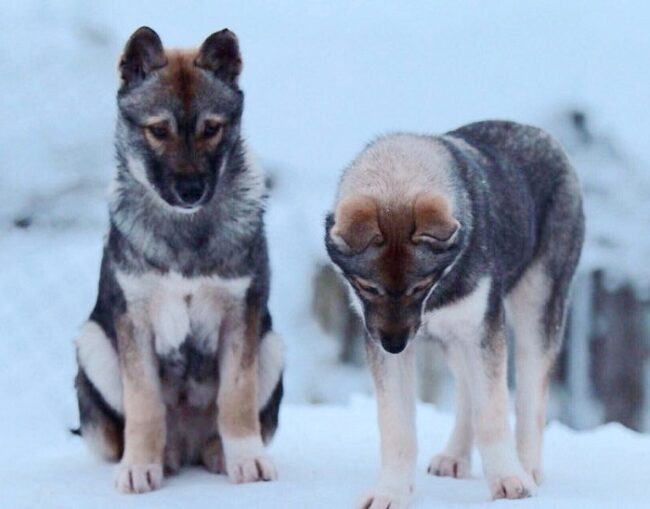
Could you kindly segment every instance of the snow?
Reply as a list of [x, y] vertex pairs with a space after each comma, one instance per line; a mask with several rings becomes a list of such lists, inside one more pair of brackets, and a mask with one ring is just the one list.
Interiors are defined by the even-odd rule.
[[[564, 0], [479, 2], [475, 0], [399, 2], [285, 2], [200, 0], [184, 8], [151, 0], [102, 2], [29, 0], [5, 3], [0, 21], [0, 114], [5, 128], [0, 131], [0, 426], [0, 507], [102, 507], [116, 504], [161, 507], [257, 507], [348, 507], [371, 482], [378, 468], [378, 438], [372, 403], [361, 397], [347, 403], [353, 392], [371, 393], [368, 372], [335, 364], [338, 344], [317, 328], [310, 311], [313, 270], [325, 257], [322, 239], [324, 214], [331, 205], [339, 172], [370, 138], [390, 130], [436, 133], [482, 118], [507, 118], [546, 127], [566, 144], [579, 171], [586, 194], [588, 237], [582, 269], [599, 267], [646, 288], [650, 287], [650, 199], [650, 153], [648, 149], [650, 83], [648, 22], [650, 5], [645, 1]], [[72, 382], [75, 370], [73, 338], [94, 303], [106, 216], [105, 191], [113, 166], [112, 132], [115, 116], [116, 62], [125, 39], [142, 23], [154, 27], [168, 46], [196, 45], [215, 30], [228, 26], [240, 36], [245, 66], [241, 84], [246, 93], [245, 136], [274, 180], [267, 220], [273, 276], [271, 303], [274, 323], [288, 345], [287, 395], [280, 432], [272, 448], [282, 476], [279, 483], [237, 487], [201, 471], [187, 471], [167, 482], [164, 491], [143, 497], [119, 497], [111, 487], [111, 467], [97, 463], [66, 430], [78, 423]], [[508, 504], [525, 507], [640, 507], [649, 504], [650, 450], [648, 439], [612, 425], [579, 434], [553, 423], [547, 436], [546, 483], [536, 499]], [[475, 479], [461, 482], [424, 476], [427, 457], [442, 446], [451, 425], [450, 413], [420, 408], [421, 452], [416, 507], [480, 505], [489, 497], [475, 461]], [[565, 111], [586, 110], [596, 141], [582, 146], [567, 127]], [[29, 229], [15, 229], [14, 220], [31, 222]], [[323, 401], [341, 406], [306, 406]]]
[[[287, 405], [282, 409], [280, 430], [270, 449], [281, 476], [277, 482], [242, 485], [231, 485], [225, 476], [216, 476], [197, 468], [189, 468], [166, 480], [161, 490], [147, 495], [120, 495], [112, 486], [113, 466], [92, 458], [77, 438], [54, 435], [47, 447], [36, 450], [30, 447], [14, 460], [0, 463], [0, 507], [16, 509], [39, 507], [91, 507], [95, 509], [122, 507], [188, 508], [241, 507], [289, 508], [302, 507], [313, 509], [353, 507], [363, 492], [371, 487], [379, 466], [378, 439], [374, 402], [366, 397], [353, 397], [347, 406], [305, 406]], [[420, 449], [414, 508], [487, 507], [593, 509], [623, 507], [631, 509], [647, 507], [647, 483], [650, 460], [650, 439], [613, 424], [587, 433], [576, 433], [557, 423], [550, 424], [546, 437], [546, 479], [537, 497], [521, 501], [490, 502], [488, 488], [480, 473], [480, 462], [475, 454], [472, 478], [465, 480], [432, 477], [426, 474], [426, 467], [431, 455], [440, 448], [451, 429], [452, 416], [421, 405], [418, 411], [418, 424]]]

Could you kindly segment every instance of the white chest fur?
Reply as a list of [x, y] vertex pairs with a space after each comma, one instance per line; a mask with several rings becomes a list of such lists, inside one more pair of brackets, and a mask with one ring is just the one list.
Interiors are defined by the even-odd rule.
[[429, 333], [438, 339], [444, 342], [455, 340], [468, 341], [475, 340], [479, 341], [484, 317], [487, 306], [491, 279], [485, 276], [479, 283], [473, 292], [451, 304], [439, 309], [424, 313], [423, 322], [426, 326]]
[[215, 352], [218, 344], [220, 326], [227, 314], [236, 308], [240, 308], [251, 281], [250, 277], [225, 279], [218, 276], [186, 278], [177, 273], [133, 275], [118, 273], [117, 279], [124, 293], [129, 310], [134, 319], [142, 321], [153, 333], [156, 352], [160, 355], [168, 355], [178, 349], [190, 333], [196, 346], [207, 352]]

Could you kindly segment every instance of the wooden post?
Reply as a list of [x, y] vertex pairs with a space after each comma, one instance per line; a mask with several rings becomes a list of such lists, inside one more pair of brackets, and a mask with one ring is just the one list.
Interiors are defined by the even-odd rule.
[[568, 399], [565, 414], [570, 425], [576, 429], [584, 429], [594, 422], [589, 418], [593, 413], [592, 395], [590, 389], [590, 341], [593, 321], [592, 310], [592, 282], [590, 274], [579, 273], [575, 280], [573, 289], [571, 311], [566, 340], [567, 356], [567, 389]]

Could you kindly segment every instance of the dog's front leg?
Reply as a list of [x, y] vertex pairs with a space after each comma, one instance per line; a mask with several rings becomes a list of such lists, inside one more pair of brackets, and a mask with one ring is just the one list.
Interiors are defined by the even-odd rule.
[[415, 422], [415, 367], [414, 346], [409, 344], [401, 354], [391, 354], [384, 351], [369, 339], [367, 343], [368, 358], [374, 380], [377, 395], [378, 417], [381, 440], [381, 469], [379, 481], [374, 489], [363, 499], [360, 508], [365, 509], [402, 509], [408, 506], [413, 488], [417, 450], [417, 442]]
[[471, 390], [474, 429], [479, 450], [481, 455], [484, 472], [490, 486], [493, 498], [521, 498], [531, 496], [535, 492], [537, 487], [530, 475], [525, 472], [518, 458], [513, 434], [508, 419], [507, 357], [505, 327], [502, 319], [496, 324], [485, 323], [482, 341], [475, 339], [452, 347], [462, 349], [465, 362], [465, 371]]
[[264, 448], [259, 421], [257, 396], [258, 374], [258, 348], [261, 322], [260, 308], [248, 301], [242, 313], [233, 310], [227, 318], [224, 327], [221, 357], [220, 384], [218, 399], [218, 426], [222, 441], [227, 474], [233, 482], [239, 483], [274, 480], [277, 476], [276, 471]]
[[125, 428], [124, 432], [125, 446], [124, 453], [117, 471], [116, 486], [119, 491], [126, 493], [141, 493], [151, 491], [160, 487], [163, 477], [163, 457], [166, 440], [166, 411], [162, 397], [153, 340], [150, 329], [146, 324], [135, 322], [125, 315], [119, 320], [116, 327], [118, 336], [125, 418]]

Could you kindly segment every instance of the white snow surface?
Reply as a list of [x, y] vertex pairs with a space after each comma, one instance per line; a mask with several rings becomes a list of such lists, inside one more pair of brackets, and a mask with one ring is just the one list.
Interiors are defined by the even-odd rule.
[[[112, 483], [114, 466], [100, 462], [89, 455], [78, 439], [57, 433], [51, 434], [48, 446], [36, 449], [28, 445], [21, 455], [0, 464], [0, 507], [13, 509], [30, 508], [91, 508], [95, 509], [132, 508], [279, 508], [352, 508], [376, 478], [379, 464], [378, 441], [374, 401], [364, 397], [354, 397], [347, 406], [302, 406], [288, 405], [282, 410], [280, 431], [269, 449], [279, 471], [279, 480], [275, 482], [240, 485], [231, 484], [225, 476], [216, 476], [197, 467], [181, 470], [178, 475], [166, 479], [161, 490], [146, 495], [124, 495], [116, 493]], [[546, 477], [537, 497], [519, 501], [490, 501], [488, 488], [480, 473], [480, 461], [475, 453], [472, 478], [461, 480], [433, 477], [425, 473], [428, 460], [443, 444], [452, 426], [452, 416], [421, 405], [418, 412], [419, 446], [420, 450], [413, 508], [490, 507], [577, 509], [624, 508], [631, 509], [648, 507], [647, 466], [650, 462], [650, 437], [638, 435], [618, 425], [609, 425], [590, 432], [577, 433], [559, 424], [551, 423], [546, 436]], [[29, 445], [29, 431], [22, 436]]]

